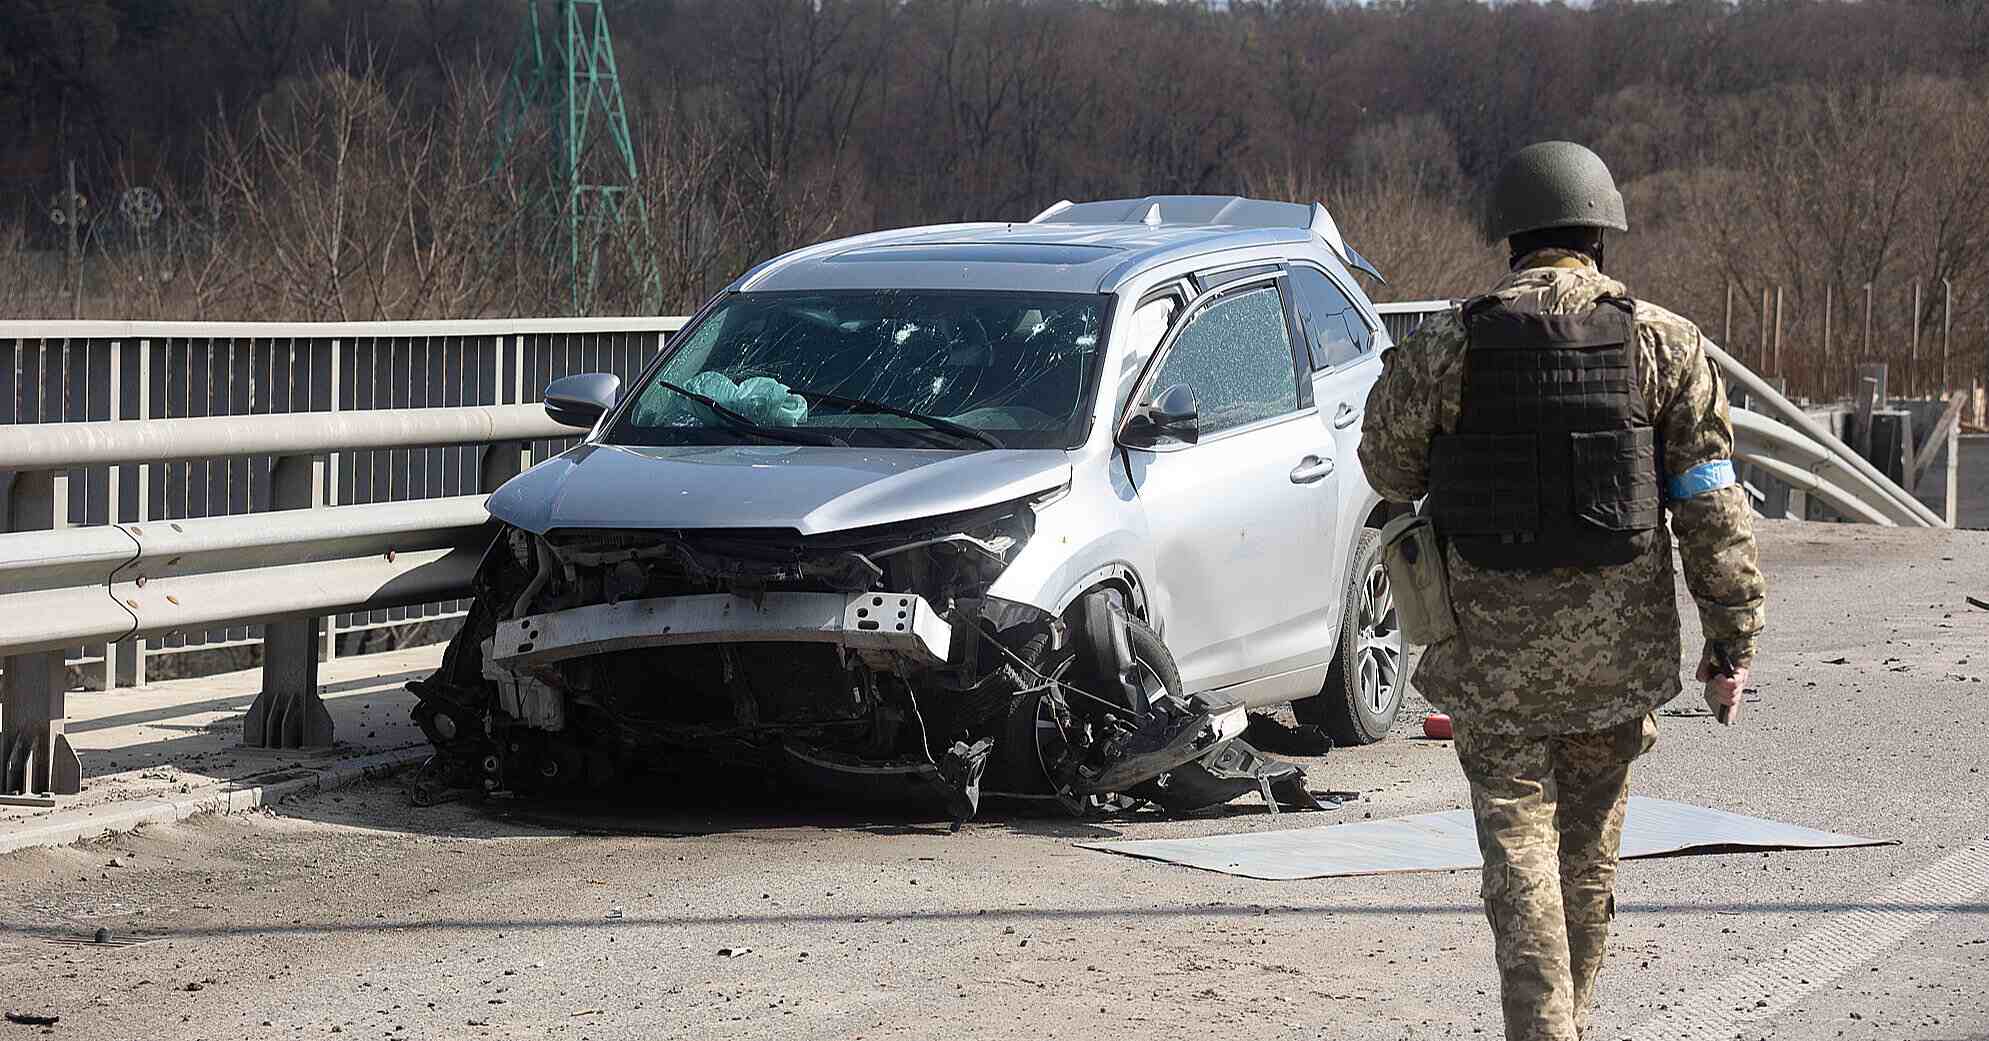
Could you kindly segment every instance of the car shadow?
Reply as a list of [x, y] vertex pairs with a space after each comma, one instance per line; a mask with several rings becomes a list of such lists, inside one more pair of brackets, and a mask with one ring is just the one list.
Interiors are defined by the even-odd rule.
[[[1132, 837], [1155, 826], [1186, 822], [1253, 821], [1294, 828], [1332, 815], [1289, 811], [1275, 817], [1254, 797], [1191, 815], [1171, 814], [1152, 806], [1081, 818], [991, 796], [974, 819], [958, 826], [941, 812], [928, 807], [888, 803], [864, 806], [745, 788], [667, 786], [591, 797], [543, 797], [500, 792], [489, 796], [468, 793], [435, 805], [417, 805], [408, 794], [416, 771], [406, 770], [395, 775], [281, 804], [275, 812], [293, 819], [408, 834], [464, 838], [537, 836], [691, 838], [740, 833], [771, 833], [783, 831], [852, 832], [881, 837], [944, 837], [957, 832], [996, 832], [1069, 841], [1098, 841]], [[1289, 817], [1289, 826], [1273, 823]]]
[[507, 824], [575, 835], [685, 838], [744, 832], [767, 832], [795, 829], [854, 832], [884, 837], [944, 837], [959, 831], [1006, 831], [1042, 837], [1094, 840], [1117, 838], [1121, 833], [1106, 823], [986, 812], [958, 827], [950, 819], [898, 809], [854, 807], [804, 801], [781, 803], [702, 806], [634, 799], [584, 800], [511, 797], [479, 800], [480, 813]]

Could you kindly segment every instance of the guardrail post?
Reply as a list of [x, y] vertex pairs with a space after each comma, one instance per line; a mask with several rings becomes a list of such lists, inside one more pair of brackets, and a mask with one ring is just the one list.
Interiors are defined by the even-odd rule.
[[[80, 762], [64, 732], [67, 672], [62, 651], [10, 656], [5, 661], [4, 689], [0, 696], [0, 793], [73, 795], [80, 792]], [[8, 503], [5, 531], [56, 529], [67, 526], [68, 480], [67, 471], [32, 471], [15, 473]]]
[[482, 451], [479, 463], [478, 491], [486, 493], [493, 492], [507, 480], [518, 475], [531, 465], [529, 443], [512, 441], [488, 444]]
[[[264, 629], [263, 687], [245, 717], [242, 744], [251, 747], [290, 748], [324, 747], [334, 743], [334, 725], [317, 691], [321, 617], [266, 623]], [[312, 508], [323, 504], [328, 466], [327, 455], [278, 456], [271, 470], [271, 511]]]
[[[123, 687], [142, 687], [146, 685], [146, 656], [149, 640], [134, 638], [118, 644], [114, 684]], [[151, 340], [139, 338], [136, 342], [136, 380], [135, 385], [136, 419], [143, 421], [153, 418], [151, 404]], [[132, 515], [139, 523], [150, 519], [150, 489], [154, 466], [148, 462], [135, 465], [135, 485], [136, 499]], [[120, 407], [121, 397], [112, 394], [113, 409]], [[121, 518], [113, 516], [110, 521], [117, 524]]]

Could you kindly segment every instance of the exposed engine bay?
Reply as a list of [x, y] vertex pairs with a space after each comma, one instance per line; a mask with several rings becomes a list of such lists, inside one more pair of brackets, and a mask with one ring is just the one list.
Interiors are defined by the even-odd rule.
[[986, 796], [1075, 814], [1151, 803], [1171, 812], [1194, 812], [1258, 791], [1272, 808], [1317, 808], [1298, 765], [1270, 760], [1239, 738], [1247, 725], [1242, 704], [1181, 691], [1166, 649], [1115, 587], [1090, 590], [1060, 616], [987, 594], [1034, 533], [1035, 505], [1024, 500], [961, 514], [820, 535], [761, 529], [499, 531], [480, 566], [468, 615], [435, 674], [408, 686], [420, 698], [413, 715], [437, 751], [415, 789], [419, 800], [458, 790], [577, 796], [734, 777], [854, 803], [888, 803], [942, 810], [957, 823], [977, 815]]

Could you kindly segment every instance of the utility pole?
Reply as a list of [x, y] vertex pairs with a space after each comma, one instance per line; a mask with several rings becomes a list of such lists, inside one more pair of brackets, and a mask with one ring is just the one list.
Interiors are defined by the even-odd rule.
[[1721, 345], [1730, 350], [1734, 347], [1732, 337], [1733, 295], [1733, 285], [1730, 280], [1725, 287], [1725, 305], [1724, 312], [1723, 333]]
[[1780, 367], [1780, 359], [1783, 325], [1783, 287], [1779, 284], [1775, 287], [1774, 302], [1774, 325], [1771, 370], [1776, 377], [1782, 377], [1783, 373]]
[[1758, 368], [1767, 366], [1769, 350], [1769, 332], [1771, 297], [1769, 288], [1764, 285], [1761, 296], [1760, 321], [1760, 332], [1755, 363]]
[[525, 120], [541, 112], [550, 130], [552, 177], [542, 203], [558, 217], [573, 313], [586, 313], [593, 306], [600, 275], [600, 255], [605, 239], [625, 250], [642, 287], [642, 311], [652, 313], [660, 306], [661, 287], [645, 199], [640, 192], [636, 158], [603, 0], [527, 0], [525, 26], [507, 79], [501, 113], [498, 167], [509, 161]]
[[1825, 371], [1828, 372], [1831, 362], [1831, 347], [1833, 296], [1833, 285], [1826, 281], [1823, 318], [1822, 353]]
[[1864, 300], [1864, 335], [1861, 353], [1864, 360], [1870, 360], [1872, 347], [1872, 315], [1873, 287], [1869, 281], [1863, 284]]
[[71, 319], [80, 318], [80, 300], [82, 284], [82, 277], [78, 233], [78, 217], [75, 163], [72, 157], [66, 163], [66, 190], [64, 198], [65, 226], [67, 241], [66, 253], [71, 277]]
[[1912, 330], [1907, 383], [1907, 392], [1909, 396], [1917, 396], [1919, 387], [1918, 380], [1918, 361], [1921, 333], [1921, 307], [1922, 303], [1921, 280], [1916, 278], [1913, 283]]
[[1942, 281], [1944, 292], [1944, 311], [1940, 374], [1941, 392], [1944, 397], [1949, 389], [1949, 369], [1951, 349], [1952, 323], [1952, 289], [1951, 280], [1944, 277]]

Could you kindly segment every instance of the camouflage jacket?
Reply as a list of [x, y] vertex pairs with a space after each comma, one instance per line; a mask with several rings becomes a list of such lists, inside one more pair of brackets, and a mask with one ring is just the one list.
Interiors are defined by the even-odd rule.
[[[1681, 645], [1671, 541], [1659, 538], [1644, 557], [1614, 568], [1562, 568], [1538, 573], [1475, 568], [1452, 548], [1446, 554], [1459, 633], [1425, 652], [1413, 679], [1432, 704], [1487, 732], [1535, 735], [1595, 732], [1649, 712], [1681, 692]], [[1764, 581], [1757, 564], [1750, 507], [1728, 463], [1733, 439], [1721, 375], [1703, 350], [1703, 336], [1694, 324], [1659, 307], [1636, 301], [1640, 375], [1663, 448], [1670, 524], [1706, 638], [1728, 641], [1738, 663], [1750, 661], [1763, 621]], [[1456, 428], [1463, 393], [1465, 334], [1458, 312], [1433, 317], [1384, 357], [1384, 371], [1368, 398], [1359, 458], [1373, 487], [1387, 499], [1409, 503], [1427, 494], [1432, 435]], [[1492, 291], [1513, 308], [1558, 313], [1582, 311], [1603, 295], [1628, 295], [1625, 287], [1573, 252], [1545, 251], [1532, 255]]]

